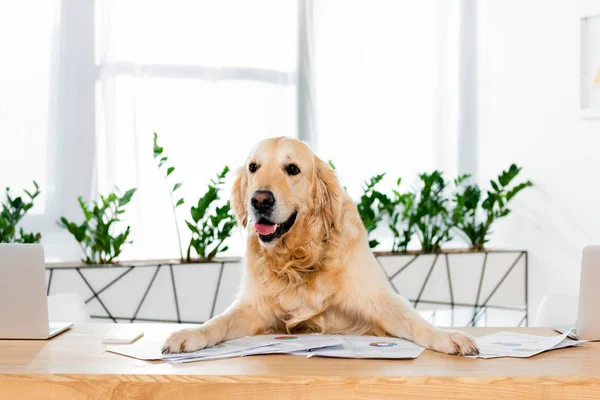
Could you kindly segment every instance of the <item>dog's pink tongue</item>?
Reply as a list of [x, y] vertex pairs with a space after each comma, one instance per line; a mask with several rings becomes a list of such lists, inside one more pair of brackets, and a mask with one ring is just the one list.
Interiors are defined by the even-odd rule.
[[260, 234], [265, 236], [274, 233], [278, 225], [274, 224], [268, 224], [256, 223], [255, 226], [255, 230]]

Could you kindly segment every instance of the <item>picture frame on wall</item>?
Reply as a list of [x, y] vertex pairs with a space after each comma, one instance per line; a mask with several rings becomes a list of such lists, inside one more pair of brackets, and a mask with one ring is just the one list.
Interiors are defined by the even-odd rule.
[[580, 18], [580, 70], [579, 83], [580, 87], [579, 110], [580, 118], [589, 119], [596, 119], [600, 118], [600, 6], [594, 14], [589, 11], [582, 14]]

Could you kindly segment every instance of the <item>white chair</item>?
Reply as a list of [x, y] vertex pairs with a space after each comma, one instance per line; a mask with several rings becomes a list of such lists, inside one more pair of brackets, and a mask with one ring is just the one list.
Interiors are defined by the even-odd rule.
[[535, 327], [551, 327], [557, 325], [573, 325], [576, 323], [578, 307], [578, 298], [579, 297], [560, 293], [547, 295], [542, 301], [539, 307], [535, 323]]
[[90, 316], [86, 306], [81, 297], [76, 294], [60, 294], [48, 296], [48, 311], [49, 321], [54, 322], [70, 322], [76, 324], [81, 324], [90, 322]]

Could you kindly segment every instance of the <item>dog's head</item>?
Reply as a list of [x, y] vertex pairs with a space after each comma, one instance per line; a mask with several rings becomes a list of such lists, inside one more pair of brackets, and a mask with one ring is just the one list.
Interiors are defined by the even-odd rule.
[[285, 235], [292, 235], [299, 230], [298, 226], [313, 223], [322, 223], [326, 231], [340, 226], [341, 216], [342, 192], [336, 175], [332, 168], [313, 154], [309, 147], [297, 139], [282, 137], [261, 141], [251, 152], [244, 166], [239, 169], [232, 193], [232, 206], [240, 224], [256, 233], [261, 244], [274, 244]]

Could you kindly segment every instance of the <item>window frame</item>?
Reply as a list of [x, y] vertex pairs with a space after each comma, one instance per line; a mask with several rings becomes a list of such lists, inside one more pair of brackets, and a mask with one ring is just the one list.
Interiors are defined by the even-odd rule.
[[299, 38], [297, 73], [272, 69], [225, 67], [219, 68], [196, 65], [137, 64], [124, 62], [97, 64], [95, 58], [96, 36], [95, 17], [96, 11], [94, 2], [82, 2], [75, 0], [63, 0], [61, 4], [60, 27], [55, 43], [55, 64], [51, 84], [51, 108], [50, 112], [47, 171], [51, 182], [55, 183], [53, 188], [41, 188], [49, 191], [44, 214], [29, 214], [23, 222], [24, 228], [54, 234], [63, 230], [55, 223], [62, 216], [76, 219], [80, 217], [77, 202], [79, 195], [88, 198], [97, 196], [96, 167], [97, 114], [96, 101], [96, 84], [106, 75], [150, 76], [160, 78], [192, 78], [210, 81], [245, 80], [285, 86], [295, 85], [297, 89], [297, 137], [309, 143], [316, 143], [314, 136], [314, 124], [312, 67], [312, 0], [297, 0]]

